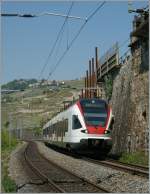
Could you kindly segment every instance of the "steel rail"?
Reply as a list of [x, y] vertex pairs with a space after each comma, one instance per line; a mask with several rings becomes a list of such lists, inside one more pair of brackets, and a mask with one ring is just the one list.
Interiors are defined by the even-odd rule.
[[96, 187], [106, 193], [110, 193], [110, 191], [109, 191], [104, 188], [99, 186], [85, 178], [82, 177], [75, 173], [70, 171], [67, 169], [63, 167], [58, 165], [52, 161], [51, 161], [45, 157], [40, 153], [39, 154], [41, 157], [54, 165], [63, 170], [70, 174], [71, 174], [76, 177], [78, 177], [78, 178], [83, 180], [83, 181], [88, 183], [94, 186], [95, 187]]
[[[96, 164], [105, 166], [116, 169], [123, 171], [125, 171], [131, 174], [135, 175], [139, 175], [147, 178], [149, 177], [149, 173], [148, 168], [139, 166], [137, 165], [122, 163], [118, 161], [112, 160], [105, 160], [101, 161], [99, 160], [93, 159], [86, 157], [82, 157], [82, 161], [83, 160], [94, 163]], [[142, 168], [144, 169], [141, 169]]]
[[66, 150], [61, 150], [61, 151], [56, 148], [56, 151], [62, 152], [63, 154], [67, 154], [67, 155], [69, 154], [71, 156], [78, 157], [76, 158], [80, 157], [80, 159], [86, 161], [100, 165], [101, 165], [113, 168], [120, 170], [125, 171], [134, 175], [138, 175], [148, 178], [149, 176], [149, 168], [145, 166], [139, 165], [137, 165], [126, 163], [121, 162], [113, 159], [107, 158], [104, 160], [102, 160], [94, 159], [84, 155], [84, 157], [82, 154], [72, 153], [72, 154]]
[[129, 166], [135, 168], [135, 167], [142, 170], [149, 171], [149, 167], [147, 166], [135, 164], [132, 164], [119, 161], [112, 159], [108, 158], [107, 161], [109, 161], [123, 165]]
[[[74, 173], [63, 167], [58, 165], [52, 161], [48, 159], [44, 156], [38, 151], [35, 152], [42, 158], [42, 159], [46, 161], [51, 165], [53, 165], [53, 166], [61, 171], [64, 171], [64, 173], [68, 173], [67, 174], [72, 176], [81, 181], [79, 182], [82, 183], [84, 185], [86, 184], [96, 189], [100, 192], [111, 193], [110, 191], [106, 190], [106, 189], [101, 187], [85, 178], [84, 178], [80, 176], [75, 173]], [[54, 182], [48, 178], [48, 176], [42, 173], [40, 169], [37, 169], [37, 167], [35, 167], [32, 161], [31, 162], [28, 156], [27, 150], [29, 147], [29, 143], [25, 152], [25, 156], [27, 161], [36, 174], [40, 177], [41, 177], [41, 179], [48, 183], [49, 183], [55, 187], [57, 188], [55, 189], [60, 189], [61, 191], [59, 192], [66, 192], [66, 191], [57, 185], [56, 186], [57, 182], [59, 185], [59, 180], [58, 182], [56, 181]], [[69, 182], [72, 183], [74, 183], [74, 181]], [[37, 149], [37, 145], [35, 145]], [[39, 160], [38, 162], [40, 162]]]
[[39, 169], [35, 167], [28, 157], [27, 153], [28, 147], [29, 149], [29, 143], [25, 150], [24, 155], [26, 161], [29, 166], [41, 180], [48, 184], [51, 188], [52, 187], [57, 191], [63, 193], [65, 193], [65, 191], [57, 186], [57, 185], [42, 173]]

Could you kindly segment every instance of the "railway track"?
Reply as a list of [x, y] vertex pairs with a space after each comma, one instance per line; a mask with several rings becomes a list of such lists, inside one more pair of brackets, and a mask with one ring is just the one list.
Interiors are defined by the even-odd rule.
[[101, 160], [92, 159], [87, 157], [82, 157], [83, 160], [94, 163], [100, 165], [106, 166], [109, 167], [123, 171], [130, 173], [134, 175], [138, 175], [148, 178], [149, 176], [149, 168], [147, 167], [142, 166], [138, 165], [129, 164], [120, 162], [115, 160], [110, 159], [104, 160], [101, 161]]
[[52, 149], [54, 149], [54, 150], [62, 153], [65, 154], [81, 159], [86, 161], [100, 165], [101, 165], [113, 168], [130, 173], [130, 174], [142, 176], [148, 178], [149, 176], [149, 168], [145, 166], [139, 165], [129, 164], [117, 161], [117, 160], [112, 159], [108, 158], [104, 160], [96, 159], [91, 158], [85, 155], [83, 156], [82, 154], [72, 153], [71, 153], [64, 149], [60, 149], [56, 147], [52, 146], [48, 146]]
[[65, 169], [61, 167], [49, 160], [39, 153], [39, 152], [35, 143], [30, 141], [24, 153], [25, 159], [29, 166], [40, 179], [45, 182], [50, 186], [50, 190], [52, 187], [54, 191], [55, 188], [55, 192], [64, 193], [70, 193], [74, 192], [79, 193], [107, 193], [111, 192], [93, 183], [88, 180]]

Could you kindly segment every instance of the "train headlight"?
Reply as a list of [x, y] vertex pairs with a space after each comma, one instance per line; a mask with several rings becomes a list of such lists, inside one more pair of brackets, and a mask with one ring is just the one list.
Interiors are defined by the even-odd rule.
[[107, 130], [106, 129], [105, 134], [108, 134], [112, 131], [108, 130]]
[[84, 130], [81, 130], [82, 133], [88, 133], [87, 129], [82, 129]]

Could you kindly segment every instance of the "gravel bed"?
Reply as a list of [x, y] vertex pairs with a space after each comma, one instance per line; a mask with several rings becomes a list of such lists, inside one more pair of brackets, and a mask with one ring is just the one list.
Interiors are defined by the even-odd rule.
[[15, 150], [13, 151], [12, 152], [10, 157], [9, 166], [9, 176], [15, 181], [17, 185], [21, 185], [25, 184], [28, 180], [28, 176], [27, 178], [25, 171], [24, 173], [23, 167], [19, 159], [20, 153], [21, 152], [24, 150], [27, 144], [28, 143], [23, 142], [23, 144], [19, 144]]
[[149, 193], [149, 180], [146, 178], [135, 175], [133, 175], [113, 169], [88, 162], [84, 161], [81, 159], [74, 158], [57, 152], [45, 146], [45, 144], [41, 142], [36, 142], [38, 146], [38, 148], [41, 154], [42, 154], [47, 158], [53, 161], [59, 165], [64, 167], [69, 170], [83, 177], [88, 179], [92, 182], [93, 182], [109, 190], [114, 193], [118, 193], [122, 192], [129, 193]]
[[17, 186], [17, 192], [20, 193], [41, 193], [48, 192], [47, 188], [37, 177], [26, 164], [25, 160], [24, 159], [24, 151], [28, 143], [24, 142], [23, 143], [18, 145], [16, 149], [11, 153], [9, 164], [9, 175], [15, 182]]

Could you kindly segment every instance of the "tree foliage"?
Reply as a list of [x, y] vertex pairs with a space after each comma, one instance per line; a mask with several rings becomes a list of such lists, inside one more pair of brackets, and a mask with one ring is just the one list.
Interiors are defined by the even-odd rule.
[[12, 81], [7, 83], [7, 84], [2, 85], [2, 89], [17, 90], [23, 90], [27, 88], [29, 84], [32, 84], [38, 82], [36, 81], [38, 80], [34, 79], [25, 80], [27, 79], [22, 79], [16, 80], [16, 79]]
[[111, 75], [109, 74], [107, 75], [106, 75], [104, 79], [105, 83], [104, 90], [105, 88], [105, 93], [108, 100], [109, 101], [111, 99], [113, 87], [113, 79]]

